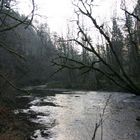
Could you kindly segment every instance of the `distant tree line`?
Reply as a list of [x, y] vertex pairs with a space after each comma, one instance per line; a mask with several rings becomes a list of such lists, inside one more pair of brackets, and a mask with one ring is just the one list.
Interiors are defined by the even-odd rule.
[[[10, 1], [1, 1], [0, 20], [0, 89], [0, 93], [3, 94], [8, 86], [16, 88], [34, 85], [46, 84], [50, 88], [76, 88], [81, 89], [104, 90], [120, 90], [132, 92], [139, 95], [140, 87], [140, 35], [140, 27], [139, 25], [140, 21], [139, 17], [140, 7], [139, 0], [132, 14], [127, 9], [124, 2], [122, 9], [125, 14], [125, 19], [123, 19], [123, 24], [119, 24], [118, 18], [114, 16], [112, 23], [111, 32], [106, 24], [98, 24], [92, 13], [92, 8], [93, 2], [81, 0], [74, 4], [76, 6], [77, 24], [78, 30], [75, 36], [72, 30], [68, 29], [67, 36], [65, 37], [54, 34], [50, 34], [50, 30], [47, 24], [42, 24], [35, 27], [32, 24], [34, 7], [29, 17], [21, 15], [13, 10], [10, 5]], [[83, 24], [81, 17], [87, 17], [96, 29], [96, 31], [88, 31], [86, 24]], [[93, 39], [97, 31], [99, 32], [100, 36], [100, 41], [96, 45]], [[82, 47], [81, 51], [77, 51], [77, 47]]]

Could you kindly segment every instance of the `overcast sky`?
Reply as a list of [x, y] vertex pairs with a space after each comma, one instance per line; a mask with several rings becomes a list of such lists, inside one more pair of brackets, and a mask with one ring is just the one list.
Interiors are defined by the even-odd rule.
[[[35, 0], [37, 7], [36, 13], [42, 16], [48, 17], [45, 19], [37, 18], [41, 21], [39, 22], [47, 22], [50, 28], [50, 30], [54, 32], [54, 31], [59, 33], [60, 34], [64, 32], [65, 32], [66, 28], [67, 25], [69, 20], [72, 19], [73, 15], [73, 10], [74, 6], [72, 6], [71, 0]], [[117, 14], [122, 14], [119, 9], [121, 0], [95, 0], [95, 4], [99, 5], [96, 7], [95, 7], [94, 11], [99, 19], [106, 21], [109, 20], [112, 15], [114, 10], [117, 10]], [[19, 9], [21, 13], [29, 13], [29, 9], [31, 9], [29, 2], [29, 0], [19, 0]], [[129, 0], [125, 0], [130, 4]], [[130, 1], [134, 1], [136, 0], [132, 0]], [[132, 6], [132, 3], [131, 4]]]

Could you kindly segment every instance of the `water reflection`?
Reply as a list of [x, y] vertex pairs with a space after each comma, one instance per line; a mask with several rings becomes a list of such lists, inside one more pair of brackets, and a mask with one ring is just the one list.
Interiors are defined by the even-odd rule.
[[[70, 94], [67, 92], [64, 94], [57, 94], [54, 96], [36, 97], [32, 102], [31, 100], [29, 109], [23, 111], [27, 112], [32, 111], [37, 113], [37, 117], [30, 120], [39, 123], [45, 125], [46, 130], [36, 130], [33, 138], [36, 140], [43, 140], [47, 139], [52, 140], [91, 140], [93, 135], [96, 123], [100, 120], [100, 116], [104, 108], [106, 101], [111, 93], [83, 92], [75, 91], [74, 94]], [[96, 140], [101, 140], [101, 131], [103, 135], [103, 140], [120, 140], [124, 139], [131, 140], [138, 140], [138, 135], [140, 131], [139, 127], [136, 126], [136, 115], [140, 115], [140, 111], [133, 105], [131, 103], [131, 99], [132, 95], [128, 94], [117, 93], [113, 93], [110, 102], [105, 111], [105, 114], [103, 122], [103, 129], [99, 128], [96, 136]], [[131, 108], [130, 105], [131, 104]]]

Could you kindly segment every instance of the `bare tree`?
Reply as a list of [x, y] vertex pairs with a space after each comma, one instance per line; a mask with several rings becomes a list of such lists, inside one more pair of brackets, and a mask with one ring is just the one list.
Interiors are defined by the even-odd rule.
[[[34, 0], [32, 0], [32, 7], [31, 11], [23, 20], [20, 15], [15, 11], [14, 10], [11, 5], [11, 2], [15, 0], [1, 0], [0, 3], [0, 33], [3, 34], [9, 31], [12, 31], [14, 35], [14, 29], [15, 29], [21, 25], [25, 24], [25, 28], [28, 28], [29, 25], [33, 26], [32, 23], [34, 16], [35, 9], [35, 5]], [[23, 60], [25, 60], [24, 56], [20, 54], [18, 54], [20, 53], [11, 48], [10, 49], [8, 45], [6, 45], [6, 43], [2, 40], [0, 40], [0, 48], [4, 49], [6, 51], [12, 55], [14, 55], [20, 59]], [[13, 81], [11, 81], [8, 77], [2, 70], [1, 68], [0, 70], [0, 79], [2, 79], [1, 82], [3, 81], [5, 84], [5, 81], [12, 87], [18, 90], [22, 90], [20, 89], [14, 85]]]
[[[98, 72], [100, 73], [109, 79], [118, 86], [130, 92], [132, 92], [136, 94], [139, 94], [140, 89], [137, 86], [131, 78], [130, 78], [122, 64], [122, 63], [114, 47], [114, 45], [112, 42], [111, 36], [108, 34], [102, 26], [100, 26], [94, 17], [92, 13], [93, 9], [93, 3], [92, 1], [82, 0], [77, 0], [79, 1], [75, 4], [74, 5], [76, 8], [75, 12], [77, 16], [78, 37], [73, 39], [65, 40], [74, 42], [78, 45], [80, 46], [89, 53], [90, 53], [96, 56], [96, 60], [92, 60], [89, 64], [79, 61], [75, 60], [65, 56], [59, 56], [59, 59], [64, 59], [68, 62], [69, 61], [74, 63], [77, 64], [76, 67], [68, 65], [68, 63], [61, 64], [56, 62], [53, 63], [61, 68], [78, 69], [84, 69], [85, 71], [85, 73], [93, 70]], [[88, 32], [85, 32], [82, 27], [80, 19], [80, 16], [84, 16], [88, 19], [89, 19], [92, 24], [100, 34], [103, 38], [105, 41], [105, 43], [111, 52], [114, 58], [116, 63], [116, 67], [118, 67], [119, 71], [116, 69], [109, 63], [103, 57], [97, 50], [97, 46], [95, 46], [91, 39], [92, 37], [93, 36], [89, 36]], [[82, 35], [84, 42], [80, 40], [79, 39], [79, 35]], [[103, 65], [105, 69], [101, 69], [99, 66], [99, 65]]]

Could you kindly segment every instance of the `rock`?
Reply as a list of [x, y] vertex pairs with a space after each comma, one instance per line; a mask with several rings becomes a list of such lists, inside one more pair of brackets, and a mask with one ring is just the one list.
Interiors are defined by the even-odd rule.
[[77, 95], [76, 95], [75, 97], [81, 97]]
[[42, 137], [46, 137], [45, 138], [49, 137], [50, 133], [42, 130], [41, 133]]
[[140, 116], [137, 116], [136, 119], [138, 121], [140, 121]]
[[35, 135], [34, 134], [33, 138], [37, 138], [39, 136]]

